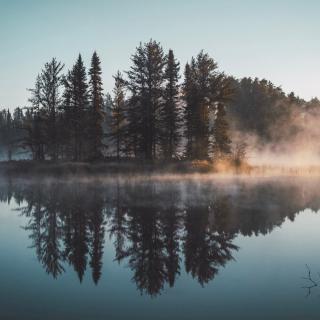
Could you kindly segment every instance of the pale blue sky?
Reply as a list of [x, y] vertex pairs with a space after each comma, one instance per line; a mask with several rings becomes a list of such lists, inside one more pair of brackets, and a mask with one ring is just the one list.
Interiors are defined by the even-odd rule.
[[161, 42], [165, 50], [172, 48], [182, 65], [203, 48], [218, 61], [220, 69], [237, 77], [250, 76], [270, 79], [277, 85], [281, 85], [286, 92], [294, 91], [302, 97], [308, 99], [314, 96], [320, 96], [320, 0], [270, 0], [266, 1], [250, 0], [83, 0], [0, 0], [0, 107], [26, 106], [29, 93], [25, 89], [32, 87], [36, 76], [44, 63], [54, 57], [64, 62], [67, 68], [71, 67], [79, 52], [83, 55], [85, 62], [89, 65], [91, 54], [96, 49], [101, 58], [104, 75], [105, 89], [111, 91], [113, 84], [112, 76], [118, 69], [127, 70], [130, 64], [130, 56], [140, 41], [145, 42], [152, 38]]

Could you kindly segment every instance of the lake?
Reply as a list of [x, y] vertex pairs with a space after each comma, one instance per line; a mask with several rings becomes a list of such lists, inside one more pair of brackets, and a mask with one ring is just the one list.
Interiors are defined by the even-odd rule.
[[70, 181], [46, 180], [0, 179], [0, 319], [6, 319], [233, 319], [320, 319], [320, 182], [318, 178], [289, 177], [273, 178], [178, 178], [148, 179], [140, 178], [127, 180], [118, 178], [102, 180], [78, 179]]

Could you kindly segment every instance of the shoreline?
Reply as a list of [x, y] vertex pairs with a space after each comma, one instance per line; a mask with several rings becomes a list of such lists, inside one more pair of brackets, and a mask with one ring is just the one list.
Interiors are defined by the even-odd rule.
[[122, 161], [118, 162], [114, 161], [108, 161], [91, 163], [87, 162], [60, 162], [44, 161], [40, 162], [31, 160], [20, 160], [16, 161], [4, 161], [0, 162], [0, 175], [10, 177], [31, 177], [76, 178], [111, 178], [120, 177], [128, 179], [140, 177], [146, 179], [167, 180], [190, 179], [202, 179], [207, 180], [215, 178], [220, 178], [251, 177], [255, 178], [272, 177], [296, 177], [301, 176], [316, 177], [320, 177], [320, 166], [281, 166], [269, 165], [253, 166], [245, 165], [241, 167], [230, 167], [221, 169], [214, 166], [212, 162], [208, 161], [174, 161], [170, 162]]

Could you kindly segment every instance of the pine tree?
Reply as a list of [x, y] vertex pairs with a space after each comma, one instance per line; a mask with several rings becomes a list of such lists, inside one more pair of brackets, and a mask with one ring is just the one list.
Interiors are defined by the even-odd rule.
[[213, 127], [213, 155], [214, 159], [220, 159], [230, 155], [231, 151], [231, 141], [229, 137], [228, 128], [229, 130], [228, 124], [226, 118], [226, 114], [224, 105], [222, 103], [218, 103], [216, 109], [215, 119]]
[[181, 132], [180, 133], [181, 125], [181, 113], [179, 109], [179, 62], [177, 62], [175, 58], [172, 50], [169, 50], [165, 72], [165, 76], [166, 84], [164, 91], [164, 101], [163, 106], [161, 112], [161, 143], [163, 154], [165, 159], [172, 159], [176, 154], [177, 148], [180, 140]]
[[40, 84], [41, 88], [40, 93], [40, 103], [44, 109], [45, 117], [45, 127], [46, 138], [45, 138], [49, 155], [53, 160], [57, 160], [58, 158], [59, 140], [57, 128], [57, 117], [58, 109], [60, 105], [61, 101], [61, 95], [60, 90], [62, 83], [62, 76], [61, 72], [64, 67], [65, 66], [54, 58], [50, 62], [45, 64], [45, 66], [40, 75]]
[[87, 129], [90, 124], [88, 114], [88, 87], [87, 83], [86, 72], [82, 59], [81, 55], [79, 54], [78, 58], [70, 74], [69, 84], [70, 86], [70, 107], [71, 109], [70, 114], [71, 120], [70, 118], [71, 135], [73, 147], [72, 146], [73, 154], [73, 161], [79, 161], [84, 159], [86, 149], [88, 148], [87, 133]]
[[196, 70], [195, 71], [197, 91], [196, 116], [193, 120], [195, 121], [196, 128], [195, 133], [195, 149], [197, 159], [208, 159], [209, 145], [209, 113], [211, 109], [213, 109], [216, 99], [213, 84], [216, 80], [217, 76], [216, 70], [217, 66], [216, 62], [206, 54], [201, 51], [197, 57], [195, 66]]
[[64, 87], [62, 107], [61, 106], [62, 113], [60, 127], [62, 147], [61, 156], [64, 159], [73, 159], [73, 148], [74, 144], [72, 143], [73, 135], [72, 137], [73, 130], [74, 124], [73, 126], [72, 115], [73, 109], [71, 104], [72, 88], [72, 75], [71, 71], [68, 71], [67, 75], [64, 77], [63, 82]]
[[128, 88], [131, 93], [129, 101], [128, 116], [128, 129], [127, 133], [131, 136], [133, 149], [136, 156], [141, 153], [146, 160], [153, 160], [156, 156], [157, 145], [159, 144], [160, 130], [159, 113], [163, 94], [164, 72], [165, 60], [162, 47], [155, 41], [151, 40], [144, 45], [140, 44], [132, 58], [133, 65], [127, 73], [128, 77]]
[[117, 160], [120, 161], [120, 154], [123, 148], [124, 138], [124, 131], [125, 109], [125, 83], [123, 79], [122, 74], [118, 71], [114, 77], [115, 81], [115, 86], [113, 90], [114, 96], [112, 110], [111, 136], [116, 145], [116, 152]]
[[195, 61], [193, 57], [191, 61], [191, 67], [188, 62], [185, 67], [184, 75], [183, 92], [183, 96], [185, 101], [184, 110], [184, 128], [185, 126], [184, 134], [186, 141], [185, 155], [187, 159], [195, 159], [195, 121], [194, 121], [196, 114], [196, 90], [194, 73], [195, 69]]
[[58, 160], [59, 143], [59, 139], [57, 127], [57, 118], [58, 110], [62, 101], [61, 96], [61, 89], [63, 78], [61, 73], [64, 66], [62, 63], [53, 58], [50, 62], [46, 63], [40, 74], [38, 76], [36, 81], [35, 88], [30, 90], [32, 96], [29, 101], [32, 103], [32, 107], [41, 118], [43, 127], [39, 132], [42, 136], [41, 138], [46, 146], [46, 151], [49, 157], [54, 160]]
[[187, 142], [186, 151], [187, 157], [193, 159], [199, 159], [204, 160], [209, 158], [211, 135], [211, 116], [215, 109], [217, 103], [226, 101], [230, 94], [228, 83], [224, 74], [217, 71], [217, 65], [215, 61], [202, 51], [198, 55], [196, 59], [192, 59], [191, 64], [186, 66], [184, 88], [184, 97], [186, 102], [185, 107], [185, 118]]
[[42, 96], [41, 91], [42, 89], [41, 78], [39, 74], [36, 79], [35, 85], [34, 89], [30, 89], [31, 95], [29, 102], [31, 102], [31, 106], [24, 122], [24, 128], [27, 133], [23, 145], [24, 148], [28, 148], [31, 150], [34, 160], [45, 160], [45, 145], [46, 141], [44, 120], [46, 116], [43, 107], [42, 109], [41, 96]]
[[90, 151], [90, 158], [95, 160], [103, 158], [103, 150], [104, 146], [103, 141], [104, 134], [102, 125], [104, 120], [103, 105], [103, 93], [102, 82], [101, 73], [102, 75], [101, 67], [101, 63], [99, 58], [96, 52], [94, 52], [92, 58], [91, 63], [91, 67], [89, 71], [90, 81], [89, 80], [90, 103], [90, 111], [91, 125], [89, 129], [89, 136], [92, 141], [92, 151]]

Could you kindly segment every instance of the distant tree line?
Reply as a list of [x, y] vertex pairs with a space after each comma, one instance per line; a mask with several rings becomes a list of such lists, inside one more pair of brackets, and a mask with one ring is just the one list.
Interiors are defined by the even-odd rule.
[[301, 119], [313, 118], [315, 120], [319, 120], [320, 105], [320, 101], [316, 98], [306, 101], [300, 98], [293, 93], [285, 94], [281, 87], [278, 87], [269, 81], [261, 79], [244, 78], [240, 80], [232, 79], [234, 91], [232, 101], [231, 99], [227, 109], [229, 122], [232, 127], [231, 131], [238, 131], [242, 133], [248, 133], [252, 134], [258, 138], [261, 144], [272, 142], [278, 143], [282, 141], [289, 143], [303, 128], [306, 129], [311, 125], [306, 121], [301, 121]]
[[11, 160], [13, 156], [17, 151], [18, 147], [23, 139], [25, 138], [25, 134], [21, 129], [25, 120], [28, 115], [28, 112], [24, 112], [22, 108], [16, 108], [12, 113], [6, 109], [0, 110], [0, 160], [2, 157]]
[[[3, 156], [10, 160], [13, 153], [27, 151], [34, 160], [44, 160], [93, 161], [108, 158], [153, 160], [157, 159], [170, 160], [176, 159], [201, 160], [230, 158], [235, 153], [244, 155], [244, 139], [234, 133], [252, 133], [261, 139], [261, 143], [279, 139], [283, 133], [282, 129], [277, 136], [275, 124], [283, 123], [291, 124], [292, 113], [314, 112], [320, 105], [317, 99], [306, 102], [292, 94], [286, 95], [282, 90], [266, 80], [246, 78], [238, 80], [219, 71], [215, 60], [202, 51], [184, 66], [183, 79], [180, 79], [180, 65], [171, 49], [165, 54], [159, 42], [151, 40], [147, 43], [140, 44], [131, 58], [131, 68], [122, 74], [119, 70], [114, 77], [114, 87], [112, 95], [103, 93], [102, 73], [100, 59], [96, 52], [93, 53], [89, 70], [85, 67], [80, 54], [72, 68], [64, 73], [64, 65], [54, 58], [50, 62], [46, 63], [36, 79], [34, 88], [30, 90], [30, 107], [18, 108], [11, 114], [9, 110], [2, 110], [0, 114], [0, 144]], [[290, 134], [299, 129], [288, 125]]]

